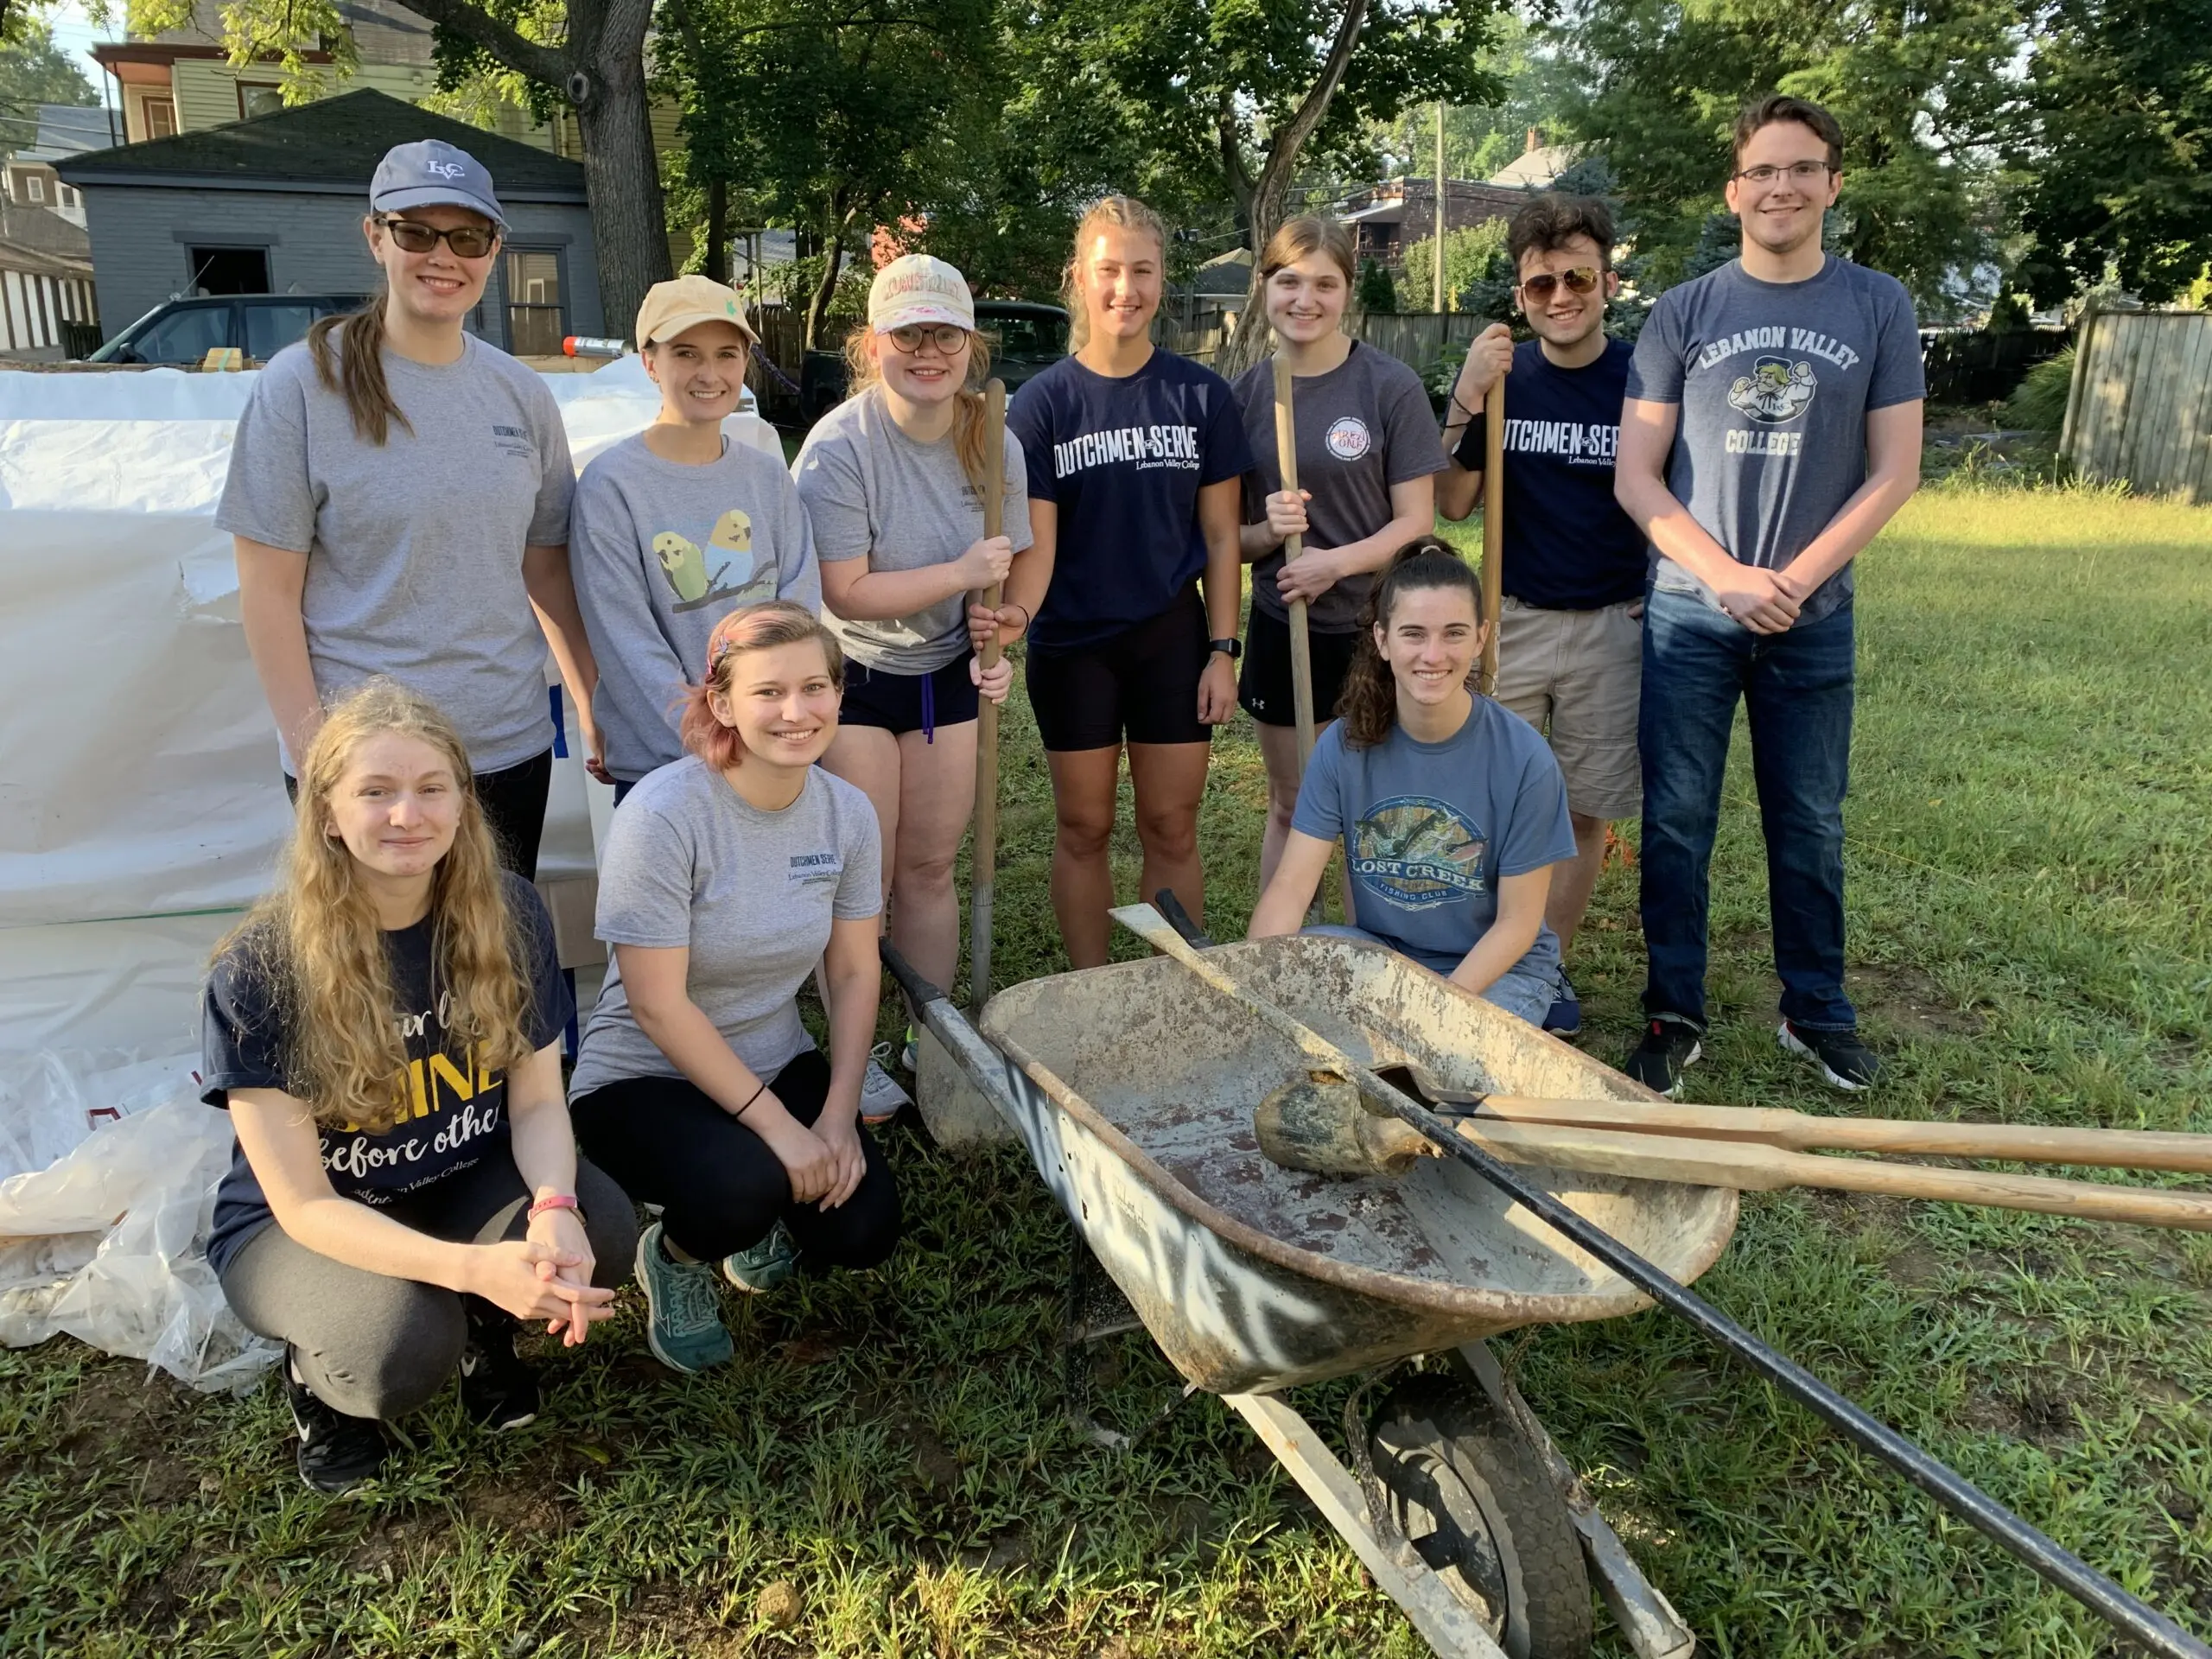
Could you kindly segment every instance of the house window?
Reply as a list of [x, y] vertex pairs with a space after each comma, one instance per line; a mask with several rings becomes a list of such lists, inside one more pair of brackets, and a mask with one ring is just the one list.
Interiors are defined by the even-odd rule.
[[149, 140], [175, 136], [177, 130], [175, 103], [173, 99], [149, 97], [141, 101], [141, 110], [145, 129], [145, 137]]
[[75, 188], [66, 184], [57, 184], [57, 198], [59, 206], [65, 209], [73, 210], [78, 207], [80, 197]]
[[193, 247], [188, 251], [192, 270], [187, 292], [207, 295], [264, 294], [270, 291], [268, 253], [265, 247]]
[[240, 81], [237, 86], [238, 105], [241, 118], [248, 118], [280, 112], [284, 107], [281, 86], [274, 84]]
[[556, 250], [508, 249], [505, 262], [507, 315], [508, 351], [518, 356], [559, 356], [567, 327], [561, 276], [561, 254]]
[[45, 200], [44, 182], [38, 175], [27, 174], [22, 176], [28, 202], [34, 204], [42, 204]]

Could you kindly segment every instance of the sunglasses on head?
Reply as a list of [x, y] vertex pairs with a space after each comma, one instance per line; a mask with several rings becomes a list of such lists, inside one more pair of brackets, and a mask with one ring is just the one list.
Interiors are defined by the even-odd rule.
[[919, 352], [925, 340], [933, 343], [940, 354], [949, 357], [960, 350], [968, 339], [967, 331], [950, 324], [902, 326], [887, 331], [887, 336], [896, 350], [906, 354], [914, 354]]
[[1579, 295], [1588, 295], [1598, 287], [1602, 274], [1597, 268], [1574, 267], [1562, 273], [1539, 272], [1522, 279], [1519, 286], [1525, 296], [1540, 303], [1549, 299], [1562, 281], [1570, 292]]
[[499, 234], [494, 228], [467, 225], [445, 230], [418, 221], [386, 215], [377, 220], [400, 249], [414, 253], [429, 252], [443, 239], [455, 256], [464, 259], [477, 259], [490, 254]]

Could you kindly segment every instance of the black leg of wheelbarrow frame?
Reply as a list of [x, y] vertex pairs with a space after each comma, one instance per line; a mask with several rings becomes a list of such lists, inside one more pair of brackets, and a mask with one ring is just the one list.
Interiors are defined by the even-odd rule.
[[[1554, 1197], [1456, 1133], [1446, 1122], [1402, 1091], [1385, 1086], [1389, 1109], [1436, 1146], [1745, 1363], [1861, 1448], [1878, 1459], [2148, 1651], [2166, 1659], [2212, 1659], [2212, 1648], [2090, 1567], [1907, 1439], [1851, 1402]], [[1186, 913], [1161, 910], [1179, 932], [1191, 925]]]

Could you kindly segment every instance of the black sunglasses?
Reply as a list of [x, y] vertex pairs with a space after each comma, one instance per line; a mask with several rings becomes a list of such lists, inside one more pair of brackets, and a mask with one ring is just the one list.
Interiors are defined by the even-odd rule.
[[494, 228], [466, 225], [444, 230], [422, 222], [386, 215], [376, 219], [402, 250], [415, 253], [429, 252], [443, 239], [455, 256], [467, 260], [484, 257], [491, 252], [499, 235]]
[[1548, 301], [1562, 281], [1570, 292], [1579, 295], [1587, 295], [1598, 287], [1602, 274], [1597, 268], [1576, 267], [1561, 273], [1540, 272], [1523, 279], [1519, 285], [1525, 296], [1539, 302]]

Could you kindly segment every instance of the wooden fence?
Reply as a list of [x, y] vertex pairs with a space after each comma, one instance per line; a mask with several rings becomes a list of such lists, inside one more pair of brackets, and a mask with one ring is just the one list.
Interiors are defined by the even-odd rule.
[[2143, 493], [2177, 493], [2192, 502], [2212, 501], [2212, 311], [2094, 312], [2083, 319], [2077, 335], [2076, 357], [2059, 451], [2082, 476], [2098, 482], [2122, 480]]
[[[1437, 364], [1446, 344], [1469, 342], [1488, 325], [1488, 320], [1472, 314], [1393, 314], [1367, 313], [1347, 319], [1347, 333], [1423, 372]], [[1229, 332], [1217, 319], [1197, 328], [1179, 328], [1163, 317], [1159, 336], [1162, 347], [1212, 365], [1226, 342]]]

